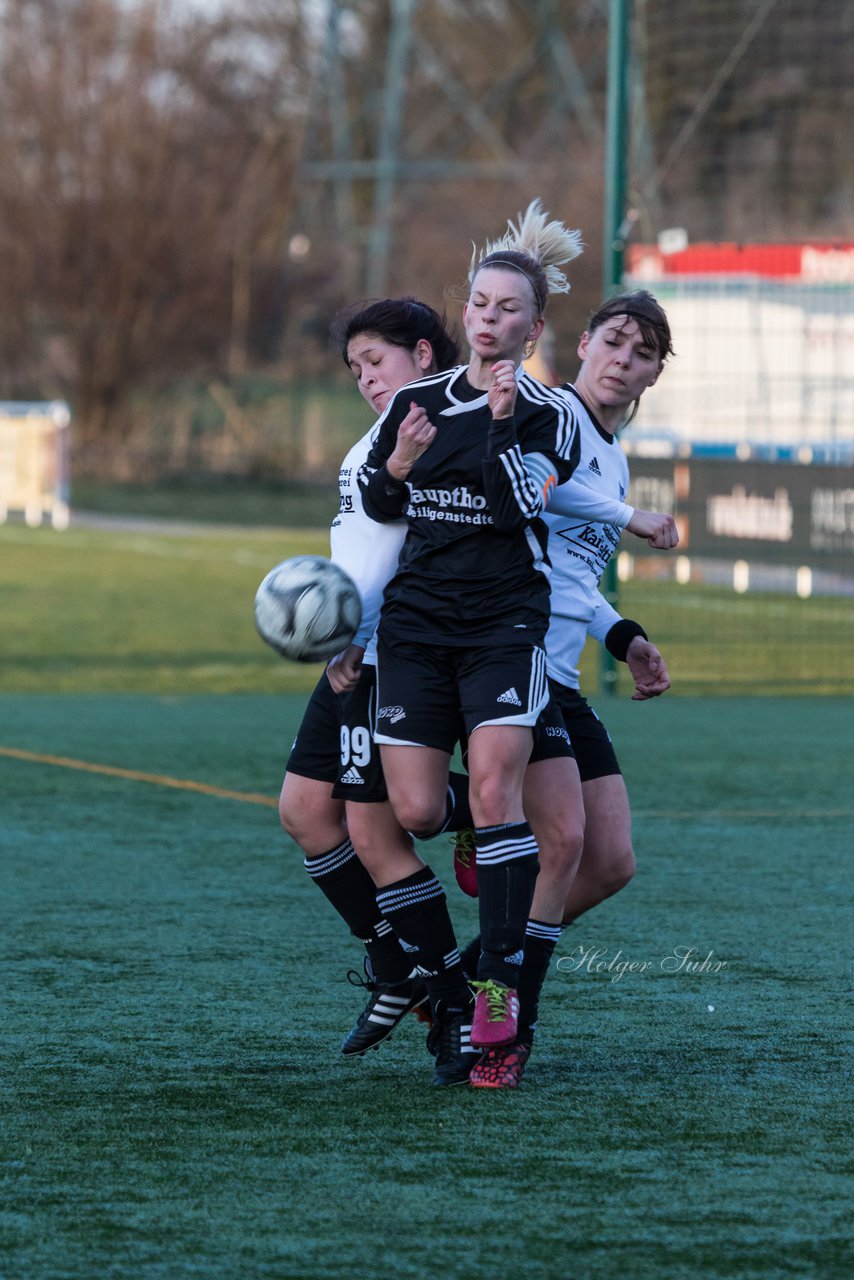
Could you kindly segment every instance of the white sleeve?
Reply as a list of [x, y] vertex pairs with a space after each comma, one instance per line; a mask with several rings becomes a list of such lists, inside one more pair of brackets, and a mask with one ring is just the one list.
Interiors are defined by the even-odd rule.
[[359, 589], [362, 599], [362, 619], [353, 643], [366, 647], [377, 626], [382, 605], [385, 586], [396, 571], [400, 553], [406, 534], [406, 525], [400, 521], [378, 526], [361, 511], [356, 518], [351, 518], [346, 533], [336, 537], [333, 529], [332, 541], [332, 560], [348, 573]]
[[591, 521], [614, 524], [621, 528], [626, 528], [634, 513], [634, 507], [619, 501], [599, 494], [572, 478], [563, 484], [552, 490], [548, 502], [548, 512], [563, 516], [583, 519]]
[[621, 621], [622, 617], [605, 598], [602, 594], [598, 591], [594, 613], [587, 625], [587, 631], [589, 636], [603, 644], [608, 633], [615, 624]]
[[370, 449], [378, 427], [377, 424], [352, 447], [343, 461], [339, 473], [340, 507], [330, 530], [331, 560], [347, 572], [359, 589], [362, 599], [362, 621], [352, 643], [367, 647], [376, 628], [382, 605], [385, 586], [396, 571], [401, 548], [406, 535], [406, 525], [403, 521], [380, 524], [374, 521], [365, 512], [356, 476]]

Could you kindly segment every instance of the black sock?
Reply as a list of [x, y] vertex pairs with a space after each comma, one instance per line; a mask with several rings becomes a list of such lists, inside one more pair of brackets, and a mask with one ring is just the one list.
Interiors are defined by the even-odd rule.
[[412, 875], [384, 887], [376, 895], [379, 910], [392, 926], [403, 948], [424, 978], [430, 997], [432, 1008], [441, 999], [448, 1009], [465, 1008], [470, 1001], [471, 995], [464, 976], [443, 889], [431, 869], [425, 867]]
[[518, 1039], [532, 1044], [537, 1023], [540, 991], [545, 980], [552, 955], [561, 933], [561, 925], [529, 920], [525, 930], [524, 956], [518, 979], [519, 1014], [518, 1023]]
[[529, 824], [522, 822], [475, 829], [482, 953], [478, 965], [478, 981], [495, 980], [515, 989], [523, 956], [525, 931], [539, 868], [536, 841]]
[[418, 838], [425, 840], [430, 839], [445, 832], [454, 832], [475, 827], [468, 798], [468, 775], [450, 772], [446, 797], [445, 814], [441, 824], [433, 831], [419, 833]]
[[481, 951], [481, 938], [479, 934], [473, 938], [461, 952], [461, 962], [464, 972], [468, 978], [474, 980], [477, 976], [477, 969]]
[[364, 943], [376, 981], [383, 984], [393, 984], [408, 977], [414, 966], [401, 947], [389, 923], [383, 918], [376, 901], [376, 887], [368, 872], [358, 858], [348, 838], [342, 844], [322, 855], [304, 860], [306, 870], [356, 937]]
[[449, 788], [452, 798], [451, 812], [446, 825], [447, 830], [454, 832], [466, 829], [473, 829], [475, 825], [470, 806], [469, 797], [469, 779], [467, 774], [457, 773], [452, 771], [449, 775]]

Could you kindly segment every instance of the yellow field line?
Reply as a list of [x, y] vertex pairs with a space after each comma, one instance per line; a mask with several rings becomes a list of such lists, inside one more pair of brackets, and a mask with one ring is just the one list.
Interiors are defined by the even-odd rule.
[[[277, 807], [277, 798], [266, 795], [231, 790], [187, 779], [182, 779], [67, 758], [0, 746], [0, 756], [36, 763], [45, 764], [210, 795], [268, 807]], [[635, 818], [677, 820], [706, 820], [710, 819], [733, 820], [743, 819], [844, 818], [854, 816], [854, 808], [793, 811], [769, 810], [698, 811], [638, 810], [634, 812]]]
[[265, 795], [231, 790], [200, 782], [88, 762], [65, 757], [55, 756], [0, 746], [0, 756], [36, 763], [45, 764], [183, 790], [275, 808], [278, 803], [276, 798]]

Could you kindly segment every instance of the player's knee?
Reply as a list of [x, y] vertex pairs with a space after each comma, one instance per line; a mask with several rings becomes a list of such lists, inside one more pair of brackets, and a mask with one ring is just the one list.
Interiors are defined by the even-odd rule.
[[277, 803], [280, 823], [285, 832], [309, 857], [318, 856], [338, 846], [347, 836], [342, 804], [327, 797], [319, 798], [284, 788]]
[[[316, 849], [318, 830], [307, 818], [305, 811], [301, 812], [291, 801], [283, 803], [280, 799], [279, 808], [279, 820], [284, 831], [298, 846], [311, 856], [324, 851]], [[324, 844], [322, 835], [319, 843]]]
[[600, 885], [603, 897], [611, 896], [627, 886], [635, 874], [636, 868], [636, 860], [632, 846], [629, 844], [612, 850], [611, 855], [601, 870], [600, 877]]
[[623, 888], [630, 882], [636, 872], [637, 864], [633, 850], [630, 846], [624, 853], [618, 869], [619, 888]]
[[512, 803], [515, 789], [509, 785], [503, 773], [488, 774], [475, 782], [470, 779], [469, 799], [473, 815], [478, 826], [486, 826], [497, 825], [511, 820], [511, 815], [515, 807]]
[[565, 873], [576, 869], [582, 857], [584, 832], [583, 818], [579, 815], [562, 815], [560, 819], [534, 824], [534, 833], [538, 842], [541, 867], [549, 871]]
[[419, 839], [429, 839], [444, 824], [446, 813], [443, 796], [438, 802], [431, 797], [410, 794], [400, 798], [393, 806], [398, 821], [403, 829]]
[[302, 832], [303, 822], [298, 808], [283, 792], [279, 798], [278, 807], [279, 821], [287, 835], [299, 843], [299, 837]]

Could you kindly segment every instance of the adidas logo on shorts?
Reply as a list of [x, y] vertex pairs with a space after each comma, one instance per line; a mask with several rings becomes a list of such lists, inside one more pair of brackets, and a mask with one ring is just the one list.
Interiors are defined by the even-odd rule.
[[340, 778], [340, 783], [348, 785], [364, 785], [364, 780], [356, 768], [352, 767]]
[[515, 689], [512, 687], [497, 697], [497, 702], [500, 703], [521, 707], [522, 704]]

